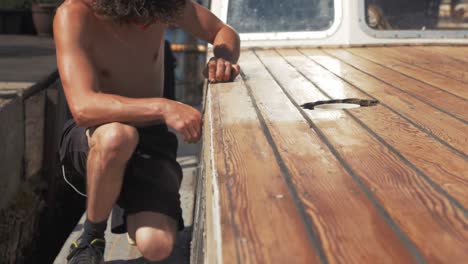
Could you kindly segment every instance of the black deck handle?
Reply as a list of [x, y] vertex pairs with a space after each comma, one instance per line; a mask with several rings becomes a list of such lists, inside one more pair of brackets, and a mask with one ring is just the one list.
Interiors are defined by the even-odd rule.
[[379, 102], [378, 100], [363, 99], [353, 98], [349, 98], [347, 99], [336, 99], [321, 101], [311, 102], [301, 105], [301, 107], [305, 109], [312, 110], [316, 107], [315, 106], [327, 104], [344, 103], [351, 104], [355, 104], [359, 105], [363, 107], [374, 106], [380, 103]]

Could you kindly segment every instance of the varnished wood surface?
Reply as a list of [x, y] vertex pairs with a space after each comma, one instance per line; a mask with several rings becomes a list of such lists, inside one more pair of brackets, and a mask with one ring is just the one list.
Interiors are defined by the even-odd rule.
[[[421, 68], [426, 69], [436, 74], [449, 77], [462, 82], [468, 83], [468, 73], [466, 70], [466, 60], [454, 60], [453, 57], [443, 54], [432, 52], [426, 51], [428, 50], [413, 49], [413, 47], [394, 47], [390, 48], [386, 48], [386, 52], [397, 58], [401, 61], [410, 64], [414, 65]], [[446, 47], [447, 50], [451, 50], [451, 47]]]
[[[295, 198], [288, 189], [288, 185], [283, 176], [283, 170], [278, 162], [259, 121], [250, 97], [242, 82], [230, 83], [209, 91], [211, 95], [209, 109], [212, 125], [211, 131], [212, 139], [211, 143], [214, 157], [213, 164], [219, 190], [219, 198], [223, 260], [227, 263], [316, 263], [320, 260], [309, 234], [305, 232], [306, 228]], [[287, 248], [281, 245], [287, 243]]]
[[448, 56], [449, 57], [457, 60], [461, 60], [465, 62], [468, 61], [468, 55], [465, 47], [451, 47], [448, 49], [445, 47], [436, 47], [438, 46], [431, 47], [427, 47], [421, 46], [417, 48], [425, 51], [433, 53], [435, 52], [440, 53], [444, 56]]
[[[308, 224], [316, 229], [316, 237], [325, 256], [331, 262], [352, 262], [361, 263], [367, 261], [375, 263], [383, 259], [393, 260], [402, 263], [409, 263], [413, 258], [410, 252], [402, 244], [398, 243], [399, 238], [386, 223], [384, 218], [366, 196], [365, 192], [340, 163], [327, 146], [320, 138], [320, 134], [311, 130], [308, 122], [274, 80], [270, 77], [268, 72], [253, 52], [244, 53], [241, 61], [245, 72], [255, 72], [255, 78], [249, 78], [245, 82], [250, 90], [275, 144], [286, 167], [288, 176], [292, 179], [300, 199], [303, 203], [307, 214]], [[279, 78], [291, 76], [292, 72], [279, 65], [277, 61], [272, 61], [270, 66], [279, 66], [280, 73]], [[353, 217], [342, 217], [355, 212], [367, 212]], [[287, 78], [286, 83], [292, 82], [297, 78]], [[367, 227], [355, 229], [357, 224]], [[301, 93], [295, 93], [301, 98], [306, 95]], [[379, 240], [383, 236], [388, 238], [384, 241]]]
[[[350, 52], [392, 70], [394, 74], [398, 75], [401, 79], [403, 74], [407, 78], [414, 79], [414, 83], [421, 85], [425, 85], [423, 89], [428, 89], [434, 93], [438, 92], [443, 95], [447, 94], [436, 90], [439, 89], [448, 93], [464, 99], [468, 99], [468, 89], [466, 89], [466, 83], [438, 74], [435, 74], [430, 71], [415, 65], [404, 63], [399, 60], [387, 52], [386, 53], [387, 48], [375, 48], [371, 49], [361, 48], [347, 49]], [[436, 46], [431, 48], [437, 48]]]
[[[235, 83], [209, 85], [206, 95], [204, 158], [207, 196], [206, 255], [211, 256], [206, 263], [379, 263], [468, 263], [468, 123], [468, 57], [468, 47], [376, 47], [340, 49], [280, 49], [244, 51], [241, 58], [243, 73]], [[303, 110], [298, 106], [307, 102], [351, 97], [380, 100], [379, 106], [346, 110]]]
[[424, 131], [455, 150], [460, 152], [464, 155], [468, 155], [468, 146], [466, 136], [467, 124], [446, 113], [407, 93], [398, 88], [380, 80], [371, 73], [356, 67], [362, 63], [369, 63], [359, 58], [344, 50], [326, 50], [326, 55], [321, 57], [315, 57], [322, 65], [345, 81], [351, 84], [362, 92], [379, 99], [383, 106], [386, 106], [394, 112], [407, 119], [408, 123], [413, 123], [418, 126]]
[[[377, 98], [382, 102], [381, 107], [372, 108], [372, 112], [367, 112], [362, 109], [353, 112], [360, 121], [365, 124], [374, 133], [376, 137], [387, 143], [391, 147], [395, 149], [395, 153], [403, 155], [407, 161], [412, 163], [420, 172], [436, 175], [430, 179], [435, 181], [445, 189], [445, 191], [456, 197], [466, 208], [468, 205], [467, 182], [467, 178], [462, 176], [466, 169], [465, 158], [464, 154], [453, 151], [436, 139], [418, 129], [412, 122], [413, 117], [407, 118], [400, 116], [395, 107], [385, 107], [386, 100], [380, 99], [379, 94], [369, 93]], [[332, 80], [338, 85], [343, 85], [343, 97], [363, 97], [366, 95], [357, 88], [361, 88], [365, 92], [368, 84], [377, 87], [382, 84], [369, 82], [365, 83], [361, 82], [360, 86], [354, 81], [352, 86], [344, 81], [352, 79], [352, 74], [348, 73], [335, 75], [329, 72], [327, 72], [328, 68], [322, 68], [317, 65], [318, 64], [328, 67], [333, 63], [346, 67], [340, 63], [337, 59], [331, 58], [327, 61], [321, 57], [324, 53], [312, 50], [303, 50], [302, 54], [308, 54], [308, 59], [301, 56], [299, 58], [304, 59], [306, 63], [310, 64], [314, 72], [324, 74], [319, 78], [315, 79], [320, 88], [328, 93], [332, 97], [337, 95], [333, 95], [334, 90], [332, 86], [326, 85]], [[459, 131], [461, 142], [466, 142], [466, 132]], [[406, 98], [399, 97], [400, 101]], [[434, 155], [426, 155], [431, 152]], [[339, 76], [345, 77], [342, 80]], [[416, 118], [418, 114], [413, 114]]]

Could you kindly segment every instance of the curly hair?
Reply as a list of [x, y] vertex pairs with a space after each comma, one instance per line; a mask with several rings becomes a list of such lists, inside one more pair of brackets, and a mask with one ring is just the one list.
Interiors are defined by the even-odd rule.
[[115, 21], [119, 23], [127, 23], [137, 21], [144, 24], [158, 21], [172, 26], [178, 18], [182, 15], [186, 2], [186, 0], [93, 0], [93, 8], [98, 14], [110, 17]]

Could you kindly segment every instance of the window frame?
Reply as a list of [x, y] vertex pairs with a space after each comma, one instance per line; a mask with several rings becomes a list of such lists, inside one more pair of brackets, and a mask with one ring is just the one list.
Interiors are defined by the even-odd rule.
[[464, 30], [377, 30], [370, 27], [367, 23], [367, 14], [366, 9], [365, 0], [358, 0], [359, 19], [359, 23], [361, 30], [369, 36], [373, 38], [380, 39], [411, 39], [417, 38], [422, 39], [464, 39], [468, 38], [468, 29]]
[[[334, 0], [334, 20], [332, 24], [328, 29], [320, 31], [313, 31], [279, 32], [257, 33], [239, 33], [242, 40], [249, 41], [290, 40], [304, 40], [323, 39], [328, 38], [335, 34], [339, 29], [343, 19], [343, 11], [342, 0]], [[229, 5], [229, 0], [212, 0], [212, 5], [217, 6], [216, 4], [220, 5], [219, 8], [220, 19], [224, 22], [227, 22], [228, 11]]]

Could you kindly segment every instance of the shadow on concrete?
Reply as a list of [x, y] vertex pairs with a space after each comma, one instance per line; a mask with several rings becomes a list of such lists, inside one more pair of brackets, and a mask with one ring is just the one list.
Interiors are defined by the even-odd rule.
[[0, 57], [3, 58], [14, 58], [29, 57], [33, 57], [50, 56], [55, 55], [55, 49], [51, 48], [32, 46], [27, 45], [23, 46], [4, 46], [0, 45]]

